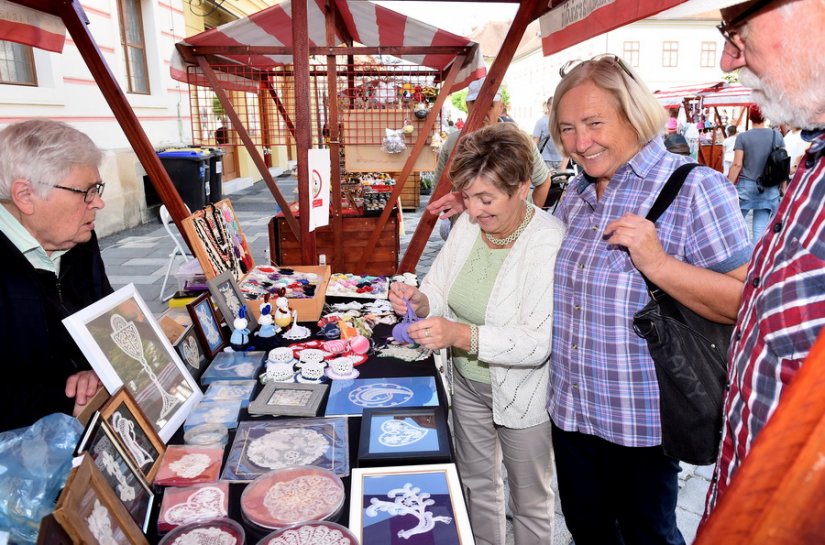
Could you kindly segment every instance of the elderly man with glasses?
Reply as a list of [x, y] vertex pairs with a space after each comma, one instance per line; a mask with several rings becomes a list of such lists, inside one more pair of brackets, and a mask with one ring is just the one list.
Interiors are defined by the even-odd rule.
[[100, 386], [99, 380], [61, 322], [66, 317], [112, 292], [104, 267], [94, 230], [96, 212], [105, 206], [101, 196], [104, 188], [98, 169], [103, 154], [86, 135], [63, 123], [41, 119], [13, 124], [0, 131], [0, 248], [5, 263], [0, 269], [0, 344], [9, 370], [0, 384], [0, 432], [29, 425], [45, 415], [60, 411], [77, 416]]
[[708, 499], [706, 515], [712, 510], [727, 489], [756, 438], [781, 402], [783, 391], [793, 381], [825, 323], [825, 142], [825, 39], [825, 4], [820, 0], [795, 0], [791, 1], [756, 1], [737, 4], [722, 10], [723, 21], [718, 27], [727, 41], [722, 54], [721, 68], [726, 71], [739, 70], [740, 81], [753, 89], [755, 100], [771, 123], [802, 127], [802, 138], [811, 144], [766, 230], [756, 245], [746, 277], [742, 306], [739, 312], [729, 355], [729, 384], [722, 447]]

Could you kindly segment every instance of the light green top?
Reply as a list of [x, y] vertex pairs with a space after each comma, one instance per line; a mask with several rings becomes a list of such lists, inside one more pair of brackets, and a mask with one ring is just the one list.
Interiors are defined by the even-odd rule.
[[7, 209], [4, 205], [0, 204], [0, 230], [20, 251], [35, 268], [52, 272], [57, 275], [59, 273], [60, 259], [66, 252], [66, 250], [53, 251], [49, 256], [43, 247]]
[[[509, 248], [492, 249], [487, 246], [482, 239], [483, 234], [479, 234], [449, 293], [448, 304], [459, 322], [478, 325], [484, 325], [487, 306], [497, 276], [502, 265], [510, 250]], [[452, 352], [454, 366], [465, 378], [487, 384], [491, 383], [489, 365], [479, 360], [476, 355], [468, 355], [465, 350], [454, 348]]]

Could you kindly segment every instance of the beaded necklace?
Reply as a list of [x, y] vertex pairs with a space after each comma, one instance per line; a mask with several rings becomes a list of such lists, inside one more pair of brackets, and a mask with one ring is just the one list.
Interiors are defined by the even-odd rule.
[[528, 206], [522, 221], [516, 229], [516, 230], [506, 237], [501, 239], [496, 238], [489, 233], [484, 233], [489, 242], [497, 246], [505, 246], [513, 242], [523, 233], [533, 216], [533, 206]]
[[194, 223], [199, 237], [203, 243], [213, 267], [219, 273], [229, 269], [237, 276], [239, 267], [230, 243], [223, 220], [214, 206], [210, 206], [203, 210], [201, 216], [195, 219]]

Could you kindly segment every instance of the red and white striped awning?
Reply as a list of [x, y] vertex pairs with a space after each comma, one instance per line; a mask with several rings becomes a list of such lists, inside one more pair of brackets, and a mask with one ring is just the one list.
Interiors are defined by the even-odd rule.
[[10, 41], [54, 52], [62, 52], [65, 41], [66, 28], [62, 21], [59, 17], [31, 8], [5, 0], [0, 0], [0, 40]]
[[651, 16], [683, 3], [686, 0], [568, 0], [541, 16], [540, 21], [543, 54], [547, 56], [588, 39], [614, 29]]
[[740, 84], [725, 84], [715, 89], [711, 89], [701, 92], [702, 105], [709, 107], [738, 106], [749, 105], [753, 103], [752, 93], [751, 89]]
[[682, 105], [685, 98], [694, 98], [700, 96], [703, 92], [712, 90], [721, 83], [717, 82], [708, 82], [708, 83], [685, 85], [655, 91], [654, 94], [661, 105], [665, 107], [677, 107]]
[[[376, 47], [407, 46], [471, 46], [475, 43], [464, 37], [447, 32], [368, 1], [360, 0], [334, 0], [342, 23], [354, 41], [362, 45]], [[291, 2], [287, 1], [238, 20], [187, 38], [180, 43], [193, 46], [256, 46], [289, 47], [293, 45], [291, 10]], [[307, 7], [309, 43], [310, 47], [326, 45], [324, 0], [309, 0]], [[477, 47], [473, 57], [460, 71], [451, 92], [464, 88], [472, 81], [486, 75], [486, 67], [480, 52]], [[292, 63], [292, 57], [281, 55], [222, 55], [230, 62], [253, 65], [261, 68]], [[428, 55], [402, 56], [403, 60], [442, 71], [456, 59], [453, 55]], [[171, 73], [173, 78], [180, 81], [193, 83], [191, 69], [188, 77], [184, 61], [176, 50], [172, 60]], [[244, 82], [237, 78], [235, 82], [224, 82], [229, 88], [243, 86]], [[195, 83], [206, 83], [195, 75]]]

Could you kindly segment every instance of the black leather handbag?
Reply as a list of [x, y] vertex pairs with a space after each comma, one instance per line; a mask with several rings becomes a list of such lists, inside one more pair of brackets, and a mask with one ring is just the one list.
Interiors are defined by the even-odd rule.
[[[672, 457], [697, 466], [715, 463], [720, 443], [723, 420], [723, 406], [727, 377], [727, 353], [734, 326], [715, 323], [700, 316], [678, 302], [645, 278], [652, 301], [634, 315], [634, 329], [639, 336], [645, 339], [654, 362], [660, 393], [660, 412], [663, 452]], [[647, 216], [654, 223], [676, 197], [689, 172], [698, 164], [692, 163], [679, 167], [671, 176]]]

